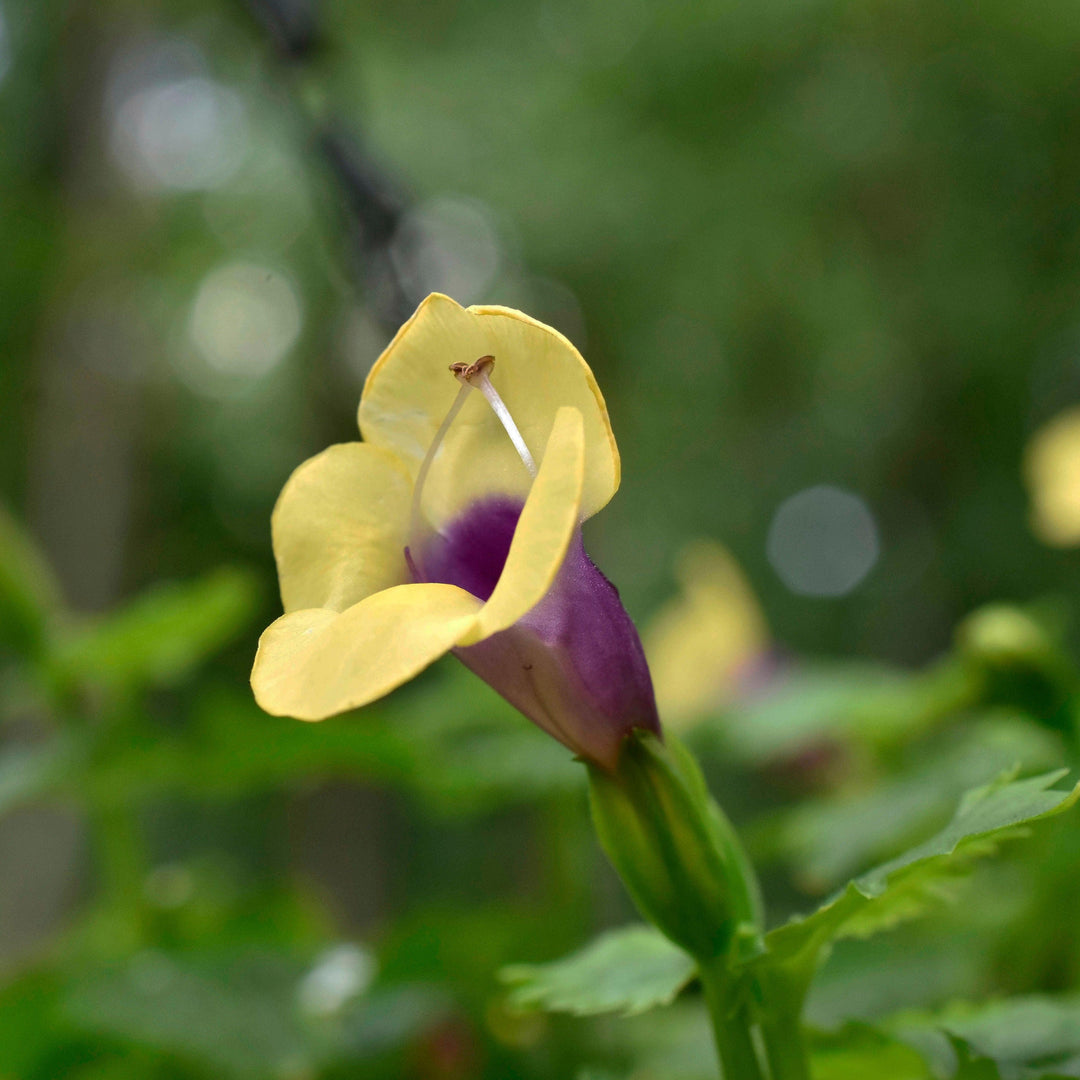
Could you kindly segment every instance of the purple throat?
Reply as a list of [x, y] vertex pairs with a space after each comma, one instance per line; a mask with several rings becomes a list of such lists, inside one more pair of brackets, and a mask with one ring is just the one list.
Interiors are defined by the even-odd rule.
[[[533, 721], [585, 758], [613, 768], [623, 739], [634, 727], [660, 732], [651, 679], [639, 636], [614, 587], [588, 557], [578, 528], [553, 584], [542, 600], [513, 626], [476, 645], [454, 650], [463, 662]], [[456, 585], [485, 602], [490, 598], [504, 567], [524, 503], [508, 497], [493, 497], [477, 501], [416, 550], [406, 550], [406, 558], [415, 581]]]
[[433, 537], [417, 552], [407, 551], [408, 561], [414, 577], [419, 581], [456, 585], [485, 602], [490, 598], [502, 572], [523, 506], [522, 502], [506, 497], [494, 497], [476, 502], [450, 523], [443, 533]]

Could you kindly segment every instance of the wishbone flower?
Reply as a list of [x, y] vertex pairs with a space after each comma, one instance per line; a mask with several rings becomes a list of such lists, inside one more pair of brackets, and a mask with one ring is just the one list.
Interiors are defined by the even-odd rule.
[[270, 713], [315, 721], [371, 702], [413, 677], [449, 650], [522, 712], [585, 760], [613, 769], [624, 739], [635, 727], [660, 732], [654, 695], [638, 634], [612, 586], [585, 554], [580, 523], [605, 505], [619, 486], [619, 456], [603, 399], [586, 361], [562, 334], [511, 308], [462, 307], [448, 297], [433, 293], [399, 331], [367, 377], [359, 408], [362, 442], [335, 445], [301, 465], [288, 480], [272, 515], [273, 542], [285, 613], [263, 633], [250, 679], [259, 704]]

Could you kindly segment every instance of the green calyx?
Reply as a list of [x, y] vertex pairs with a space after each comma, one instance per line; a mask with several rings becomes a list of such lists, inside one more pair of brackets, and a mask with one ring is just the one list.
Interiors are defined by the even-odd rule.
[[601, 844], [642, 914], [670, 939], [703, 963], [755, 949], [761, 939], [761, 906], [755, 876], [730, 823], [708, 793], [696, 760], [670, 734], [664, 742], [649, 732], [635, 731], [625, 742], [614, 772], [589, 765], [591, 811]]

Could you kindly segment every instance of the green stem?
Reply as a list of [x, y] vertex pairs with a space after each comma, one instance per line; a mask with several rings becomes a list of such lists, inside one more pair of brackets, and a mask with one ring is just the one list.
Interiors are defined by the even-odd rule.
[[801, 1025], [801, 1014], [810, 978], [792, 978], [790, 973], [774, 970], [762, 980], [760, 987], [763, 1000], [760, 1028], [772, 1080], [810, 1080], [809, 1062]]
[[772, 1080], [810, 1080], [809, 1065], [801, 1032], [799, 1028], [798, 1019], [781, 1016], [762, 1021], [761, 1029]]
[[720, 960], [710, 965], [700, 964], [699, 975], [703, 988], [722, 1070], [723, 1080], [765, 1080], [752, 1035], [749, 1008], [737, 999], [733, 982]]

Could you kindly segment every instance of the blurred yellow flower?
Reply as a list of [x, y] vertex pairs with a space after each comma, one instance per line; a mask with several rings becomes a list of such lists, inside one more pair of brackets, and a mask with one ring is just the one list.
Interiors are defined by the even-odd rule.
[[1064, 547], [1080, 544], [1080, 407], [1067, 410], [1049, 422], [1034, 435], [1025, 454], [1024, 471], [1032, 503], [1031, 527], [1037, 536], [1047, 544]]
[[728, 550], [716, 542], [700, 540], [688, 545], [678, 558], [675, 571], [682, 592], [659, 611], [647, 627], [643, 636], [660, 712], [667, 726], [686, 727], [718, 708], [737, 691], [740, 676], [770, 647], [767, 623], [744, 573]]
[[251, 683], [259, 704], [270, 713], [314, 720], [366, 704], [394, 689], [450, 650], [533, 720], [583, 756], [610, 765], [630, 727], [658, 728], [651, 688], [636, 632], [611, 586], [588, 560], [580, 543], [580, 521], [605, 505], [619, 485], [619, 457], [603, 399], [586, 362], [563, 335], [521, 313], [501, 307], [464, 307], [436, 293], [425, 300], [376, 362], [364, 385], [358, 419], [364, 441], [333, 446], [300, 466], [285, 485], [272, 517], [273, 542], [285, 614], [264, 631], [254, 664]]

